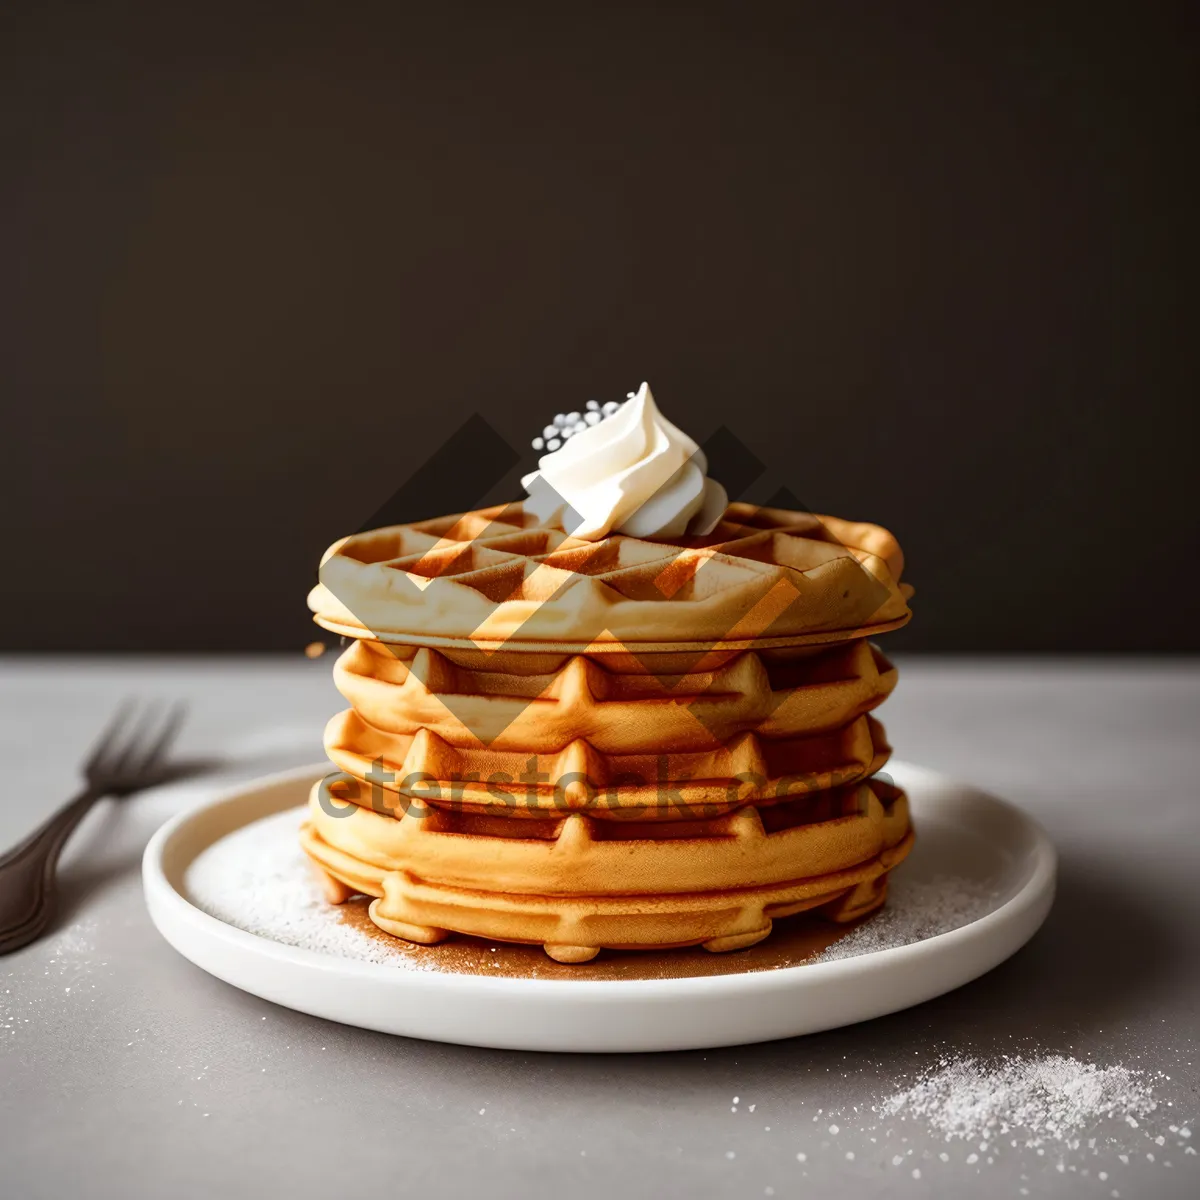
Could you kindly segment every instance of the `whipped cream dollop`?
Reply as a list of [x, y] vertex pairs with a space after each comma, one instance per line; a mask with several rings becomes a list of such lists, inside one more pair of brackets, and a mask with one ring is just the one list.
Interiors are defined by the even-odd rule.
[[521, 479], [529, 496], [524, 507], [545, 522], [566, 504], [573, 512], [562, 514], [565, 529], [578, 538], [597, 541], [612, 532], [651, 539], [706, 535], [715, 527], [727, 507], [726, 489], [706, 475], [708, 462], [697, 444], [661, 414], [645, 381], [636, 394], [611, 416], [574, 434], [561, 448], [539, 458], [539, 469]]

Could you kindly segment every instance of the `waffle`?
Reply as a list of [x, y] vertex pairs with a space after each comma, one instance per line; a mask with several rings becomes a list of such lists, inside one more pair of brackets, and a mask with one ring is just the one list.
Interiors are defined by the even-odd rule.
[[905, 797], [877, 775], [892, 751], [873, 712], [894, 688], [897, 672], [866, 636], [904, 623], [909, 615], [902, 556], [893, 536], [876, 526], [734, 503], [710, 536], [666, 543], [613, 534], [594, 544], [571, 537], [561, 525], [542, 526], [519, 503], [353, 535], [329, 548], [309, 602], [319, 625], [355, 639], [334, 667], [335, 682], [351, 707], [328, 722], [324, 745], [340, 774], [314, 791], [301, 841], [338, 902], [356, 891], [374, 897], [370, 917], [385, 931], [416, 942], [436, 942], [452, 931], [539, 945], [560, 961], [585, 961], [601, 949], [698, 945], [726, 951], [760, 941], [776, 918], [812, 908], [837, 921], [858, 917], [883, 903], [888, 871], [907, 854], [912, 838]]
[[416, 805], [398, 817], [366, 809], [347, 800], [354, 781], [336, 778], [315, 784], [301, 838], [305, 850], [328, 878], [335, 902], [356, 892], [375, 897], [369, 912], [378, 927], [411, 941], [434, 943], [454, 931], [503, 940], [539, 943], [559, 961], [587, 961], [603, 947], [633, 949], [700, 944], [713, 951], [738, 949], [767, 937], [774, 919], [814, 908], [833, 920], [851, 920], [873, 910], [886, 898], [886, 873], [905, 857], [912, 843], [906, 798], [900, 790], [879, 779], [806, 795], [762, 810], [750, 805], [708, 820], [620, 826], [577, 812], [552, 819], [519, 821]]
[[319, 625], [343, 635], [413, 645], [628, 653], [702, 644], [739, 647], [849, 640], [899, 626], [908, 619], [910, 588], [900, 582], [904, 558], [893, 535], [878, 526], [792, 511], [733, 503], [708, 537], [657, 543], [615, 533], [595, 543], [573, 538], [561, 526], [545, 528], [518, 503], [405, 525], [392, 526], [343, 538], [327, 550], [309, 604]]
[[524, 656], [507, 652], [485, 661], [455, 662], [451, 652], [357, 641], [338, 659], [334, 681], [353, 707], [330, 720], [324, 741], [331, 761], [362, 784], [353, 792], [357, 803], [395, 813], [413, 799], [458, 811], [536, 817], [580, 810], [600, 819], [659, 820], [718, 815], [749, 803], [762, 805], [864, 779], [882, 768], [891, 752], [881, 725], [868, 714], [892, 691], [897, 672], [877, 649], [862, 640], [832, 647], [742, 651], [714, 670], [656, 674], [635, 658], [627, 671], [611, 670], [611, 656], [558, 655], [529, 669]]

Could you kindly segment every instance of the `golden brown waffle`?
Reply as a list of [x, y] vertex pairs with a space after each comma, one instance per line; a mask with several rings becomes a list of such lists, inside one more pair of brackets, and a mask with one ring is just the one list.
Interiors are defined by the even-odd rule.
[[805, 513], [733, 503], [710, 536], [676, 542], [653, 542], [615, 533], [595, 543], [574, 539], [561, 528], [544, 528], [518, 503], [411, 524], [387, 527], [341, 539], [326, 552], [309, 603], [319, 624], [335, 633], [409, 644], [624, 653], [706, 643], [732, 647], [851, 639], [895, 627], [907, 621], [910, 589], [900, 581], [904, 558], [893, 535], [878, 526]]
[[449, 652], [361, 641], [350, 646], [335, 666], [335, 683], [354, 707], [330, 720], [325, 747], [335, 765], [362, 782], [356, 801], [378, 809], [398, 810], [411, 795], [438, 807], [524, 818], [581, 810], [602, 819], [663, 820], [718, 814], [751, 803], [761, 805], [863, 779], [881, 769], [890, 752], [882, 728], [868, 713], [885, 699], [895, 684], [895, 668], [865, 640], [827, 647], [740, 652], [715, 670], [662, 675], [647, 670], [646, 661], [633, 660], [626, 671], [610, 670], [611, 656], [560, 656], [523, 672], [524, 656], [506, 652], [464, 667]]
[[550, 820], [515, 821], [433, 808], [412, 809], [397, 818], [346, 801], [347, 779], [314, 785], [302, 846], [333, 883], [331, 898], [339, 901], [358, 891], [377, 898], [369, 910], [377, 926], [412, 941], [436, 942], [452, 930], [490, 938], [543, 944], [550, 955], [563, 961], [586, 961], [602, 947], [629, 949], [700, 944], [717, 951], [751, 945], [769, 934], [774, 919], [817, 907], [833, 920], [852, 920], [884, 902], [887, 872], [906, 856], [912, 841], [906, 797], [891, 784], [875, 780], [787, 801], [762, 811], [747, 806], [713, 819], [623, 826], [576, 813]]
[[735, 503], [709, 537], [668, 544], [615, 534], [593, 544], [537, 524], [518, 504], [354, 535], [330, 547], [309, 601], [320, 625], [357, 639], [336, 663], [335, 681], [352, 706], [326, 727], [326, 752], [345, 773], [329, 795], [315, 790], [301, 840], [339, 900], [356, 891], [375, 897], [369, 912], [379, 927], [411, 941], [437, 941], [451, 931], [542, 945], [562, 961], [583, 961], [601, 948], [695, 945], [726, 951], [764, 938], [774, 918], [814, 908], [835, 919], [851, 919], [883, 903], [887, 872], [907, 853], [912, 837], [904, 795], [875, 776], [891, 754], [882, 727], [870, 713], [895, 687], [896, 670], [865, 638], [909, 617], [899, 546], [883, 528]]

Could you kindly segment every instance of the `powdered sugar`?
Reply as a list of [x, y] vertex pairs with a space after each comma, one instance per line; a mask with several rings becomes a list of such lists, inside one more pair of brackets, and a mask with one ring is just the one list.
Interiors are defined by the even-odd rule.
[[1134, 1130], [1158, 1108], [1150, 1076], [1120, 1065], [1104, 1067], [1058, 1054], [1043, 1057], [1007, 1056], [990, 1065], [972, 1057], [942, 1059], [911, 1086], [890, 1096], [879, 1108], [881, 1116], [919, 1117], [948, 1139], [990, 1142], [1017, 1134], [1022, 1144], [1031, 1149], [1054, 1141], [1071, 1147], [1081, 1130], [1115, 1119]]
[[883, 909], [811, 960], [815, 962], [834, 961], [909, 945], [961, 927], [981, 918], [996, 907], [997, 895], [994, 888], [977, 880], [945, 876], [922, 880], [899, 872], [890, 882], [888, 902]]
[[13, 986], [19, 974], [13, 969], [0, 975], [0, 1049], [26, 1027], [62, 1020], [69, 1009], [94, 1003], [96, 996], [96, 976], [107, 973], [108, 962], [98, 958], [95, 949], [96, 921], [88, 919], [76, 922], [63, 928], [29, 950], [30, 962], [42, 967], [40, 972], [31, 972], [21, 980], [21, 987]]
[[[1061, 1053], [1042, 1053], [1032, 1044], [1028, 1049], [987, 1059], [948, 1048], [914, 1075], [904, 1073], [876, 1099], [832, 1109], [819, 1108], [811, 1116], [811, 1127], [787, 1148], [805, 1178], [810, 1167], [820, 1176], [849, 1162], [874, 1163], [917, 1179], [918, 1170], [942, 1194], [968, 1194], [964, 1179], [993, 1171], [1015, 1182], [1016, 1195], [1058, 1193], [1060, 1177], [1070, 1175], [1104, 1184], [1104, 1197], [1156, 1195], [1145, 1172], [1191, 1173], [1199, 1160], [1192, 1143], [1192, 1126], [1176, 1105], [1184, 1094], [1169, 1074], [1116, 1063], [1104, 1064]], [[844, 1078], [861, 1078], [861, 1062], [846, 1067]]]
[[185, 875], [185, 888], [193, 903], [205, 912], [237, 928], [286, 945], [368, 962], [393, 964], [419, 970], [421, 965], [384, 940], [373, 938], [343, 921], [340, 910], [329, 903], [311, 866], [299, 846], [297, 831], [304, 812], [296, 808], [255, 821], [219, 840], [196, 857]]

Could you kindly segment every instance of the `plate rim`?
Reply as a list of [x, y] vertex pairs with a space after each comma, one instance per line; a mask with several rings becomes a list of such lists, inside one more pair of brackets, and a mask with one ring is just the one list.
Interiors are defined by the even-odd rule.
[[377, 986], [511, 998], [532, 993], [544, 999], [555, 989], [568, 989], [571, 1000], [638, 1003], [658, 999], [735, 999], [742, 995], [760, 995], [797, 988], [799, 972], [811, 983], [828, 985], [883, 970], [903, 959], [915, 965], [921, 958], [938, 957], [1021, 918], [1042, 904], [1046, 911], [1021, 944], [1029, 940], [1041, 925], [1052, 904], [1059, 856], [1042, 824], [1018, 806], [942, 771], [896, 759], [885, 767], [886, 773], [969, 790], [1014, 817], [1030, 838], [1028, 857], [1032, 864], [1028, 878], [1013, 895], [986, 914], [954, 929], [909, 944], [823, 962], [800, 963], [774, 969], [658, 979], [610, 980], [496, 977], [450, 972], [413, 970], [391, 964], [362, 961], [286, 944], [233, 926], [196, 906], [168, 877], [164, 863], [172, 842], [190, 825], [217, 808], [232, 805], [258, 791], [314, 779], [334, 769], [328, 762], [307, 764], [235, 784], [191, 805], [167, 820], [152, 836], [142, 856], [143, 893], [154, 925], [174, 950], [191, 960], [158, 920], [162, 910], [211, 938], [308, 970], [360, 977]]

